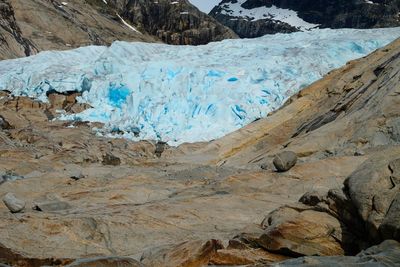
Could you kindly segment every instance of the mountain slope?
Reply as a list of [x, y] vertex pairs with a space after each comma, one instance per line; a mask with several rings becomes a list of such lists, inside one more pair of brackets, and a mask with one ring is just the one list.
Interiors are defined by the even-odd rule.
[[292, 32], [316, 27], [325, 28], [363, 28], [394, 27], [400, 25], [400, 1], [396, 0], [380, 1], [381, 0], [371, 1], [353, 0], [349, 1], [339, 0], [305, 0], [301, 1], [291, 0], [224, 0], [210, 12], [210, 15], [215, 18], [223, 24], [233, 29], [240, 37], [247, 38], [257, 37], [267, 34], [281, 32]]
[[5, 0], [0, 5], [0, 59], [12, 58], [30, 55], [46, 50], [61, 50], [90, 45], [109, 45], [115, 40], [157, 42], [164, 42], [174, 44], [202, 44], [227, 38], [237, 38], [233, 32], [199, 11], [188, 2], [183, 0], [173, 4], [169, 1], [161, 0], [156, 3], [151, 1], [125, 1], [119, 0], [106, 2], [101, 0], [83, 0], [60, 1], [34, 0], [30, 1], [18, 0]]
[[207, 15], [201, 12], [187, 0], [172, 1], [168, 0], [151, 1], [143, 0], [134, 0], [128, 2], [121, 14], [140, 29], [150, 34], [155, 36], [164, 42], [169, 44], [184, 45], [199, 45], [206, 44], [212, 41], [220, 41], [224, 39], [229, 39], [238, 37], [228, 28], [223, 26], [215, 20]]

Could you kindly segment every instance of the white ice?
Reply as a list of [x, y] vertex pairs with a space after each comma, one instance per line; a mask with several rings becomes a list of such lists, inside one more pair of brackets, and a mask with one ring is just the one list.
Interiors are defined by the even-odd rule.
[[[271, 111], [281, 106], [286, 99], [306, 86], [320, 78], [329, 71], [343, 65], [350, 60], [361, 57], [390, 42], [400, 35], [400, 28], [387, 29], [361, 30], [318, 30], [288, 34], [268, 35], [257, 39], [227, 40], [202, 46], [174, 46], [159, 44], [116, 42], [110, 47], [91, 46], [63, 52], [42, 52], [35, 56], [13, 60], [0, 61], [0, 90], [9, 89], [16, 95], [25, 95], [46, 101], [46, 91], [54, 89], [60, 92], [75, 90], [84, 92], [79, 101], [89, 103], [93, 108], [72, 116], [63, 115], [63, 119], [98, 121], [105, 123], [105, 128], [101, 130], [105, 136], [117, 129], [125, 132], [124, 137], [136, 140], [153, 139], [166, 141], [172, 145], [177, 145], [186, 142], [206, 141], [217, 138], [240, 128], [258, 118], [264, 117]], [[137, 137], [133, 135], [139, 129], [141, 134]]]

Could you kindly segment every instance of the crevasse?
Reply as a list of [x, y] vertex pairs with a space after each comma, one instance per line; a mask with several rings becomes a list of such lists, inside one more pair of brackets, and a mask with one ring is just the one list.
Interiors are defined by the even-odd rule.
[[60, 119], [99, 121], [105, 123], [105, 128], [98, 132], [108, 135], [117, 128], [124, 136], [135, 140], [150, 139], [163, 140], [174, 146], [186, 142], [208, 141], [222, 136], [266, 115], [271, 111], [281, 106], [286, 99], [301, 89], [320, 78], [329, 71], [343, 65], [348, 61], [365, 55], [390, 42], [400, 35], [400, 27], [391, 29], [357, 30], [315, 30], [290, 34], [268, 35], [257, 39], [227, 40], [202, 46], [173, 46], [158, 44], [116, 42], [109, 47], [90, 46], [63, 52], [47, 51], [31, 57], [0, 62], [0, 89], [6, 89], [17, 95], [25, 95], [46, 101], [46, 91], [53, 89], [60, 92], [76, 90], [84, 92], [79, 101], [88, 103], [93, 107], [79, 114], [61, 116]]

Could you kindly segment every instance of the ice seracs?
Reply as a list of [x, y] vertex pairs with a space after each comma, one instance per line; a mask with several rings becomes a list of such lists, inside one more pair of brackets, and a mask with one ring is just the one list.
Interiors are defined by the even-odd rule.
[[78, 101], [89, 103], [93, 108], [72, 116], [60, 113], [61, 119], [99, 121], [105, 123], [105, 128], [99, 130], [99, 134], [108, 135], [119, 133], [125, 137], [137, 140], [149, 139], [165, 141], [174, 146], [185, 142], [206, 141], [220, 137], [266, 115], [271, 111], [280, 107], [287, 98], [333, 69], [342, 66], [348, 61], [365, 55], [390, 42], [400, 35], [400, 27], [390, 29], [358, 30], [315, 30], [290, 34], [268, 35], [257, 39], [227, 40], [202, 46], [173, 46], [158, 44], [115, 42], [111, 47], [91, 46], [63, 52], [52, 51], [25, 58], [0, 62], [0, 89], [10, 90], [16, 95], [25, 95], [47, 101], [46, 92], [51, 89], [61, 92], [77, 90], [84, 93]]

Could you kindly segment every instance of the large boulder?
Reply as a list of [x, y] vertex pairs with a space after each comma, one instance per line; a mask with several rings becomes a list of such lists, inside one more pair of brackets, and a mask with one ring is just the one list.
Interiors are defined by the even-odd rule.
[[279, 208], [268, 215], [264, 220], [262, 224], [265, 230], [258, 240], [258, 244], [266, 250], [276, 252], [290, 256], [313, 255], [327, 256], [334, 255], [343, 255], [344, 251], [341, 244], [343, 237], [347, 233], [342, 230], [342, 226], [339, 220], [332, 216], [324, 212], [315, 211], [309, 206], [298, 204], [299, 205], [286, 206]]
[[278, 172], [284, 172], [290, 170], [297, 162], [297, 156], [295, 152], [289, 151], [285, 151], [278, 154], [274, 157], [273, 163]]
[[[383, 239], [396, 238], [396, 232], [386, 231], [393, 228], [389, 225], [400, 225], [400, 219], [398, 215], [398, 201], [395, 200], [400, 192], [399, 179], [400, 168], [399, 159], [393, 160], [398, 154], [398, 149], [386, 151], [375, 156], [366, 162], [346, 179], [345, 184], [345, 190], [354, 206], [356, 207], [358, 214], [364, 222], [366, 230], [371, 242], [374, 243], [381, 241]], [[386, 224], [382, 225], [383, 221]], [[382, 232], [383, 236], [379, 233]]]

